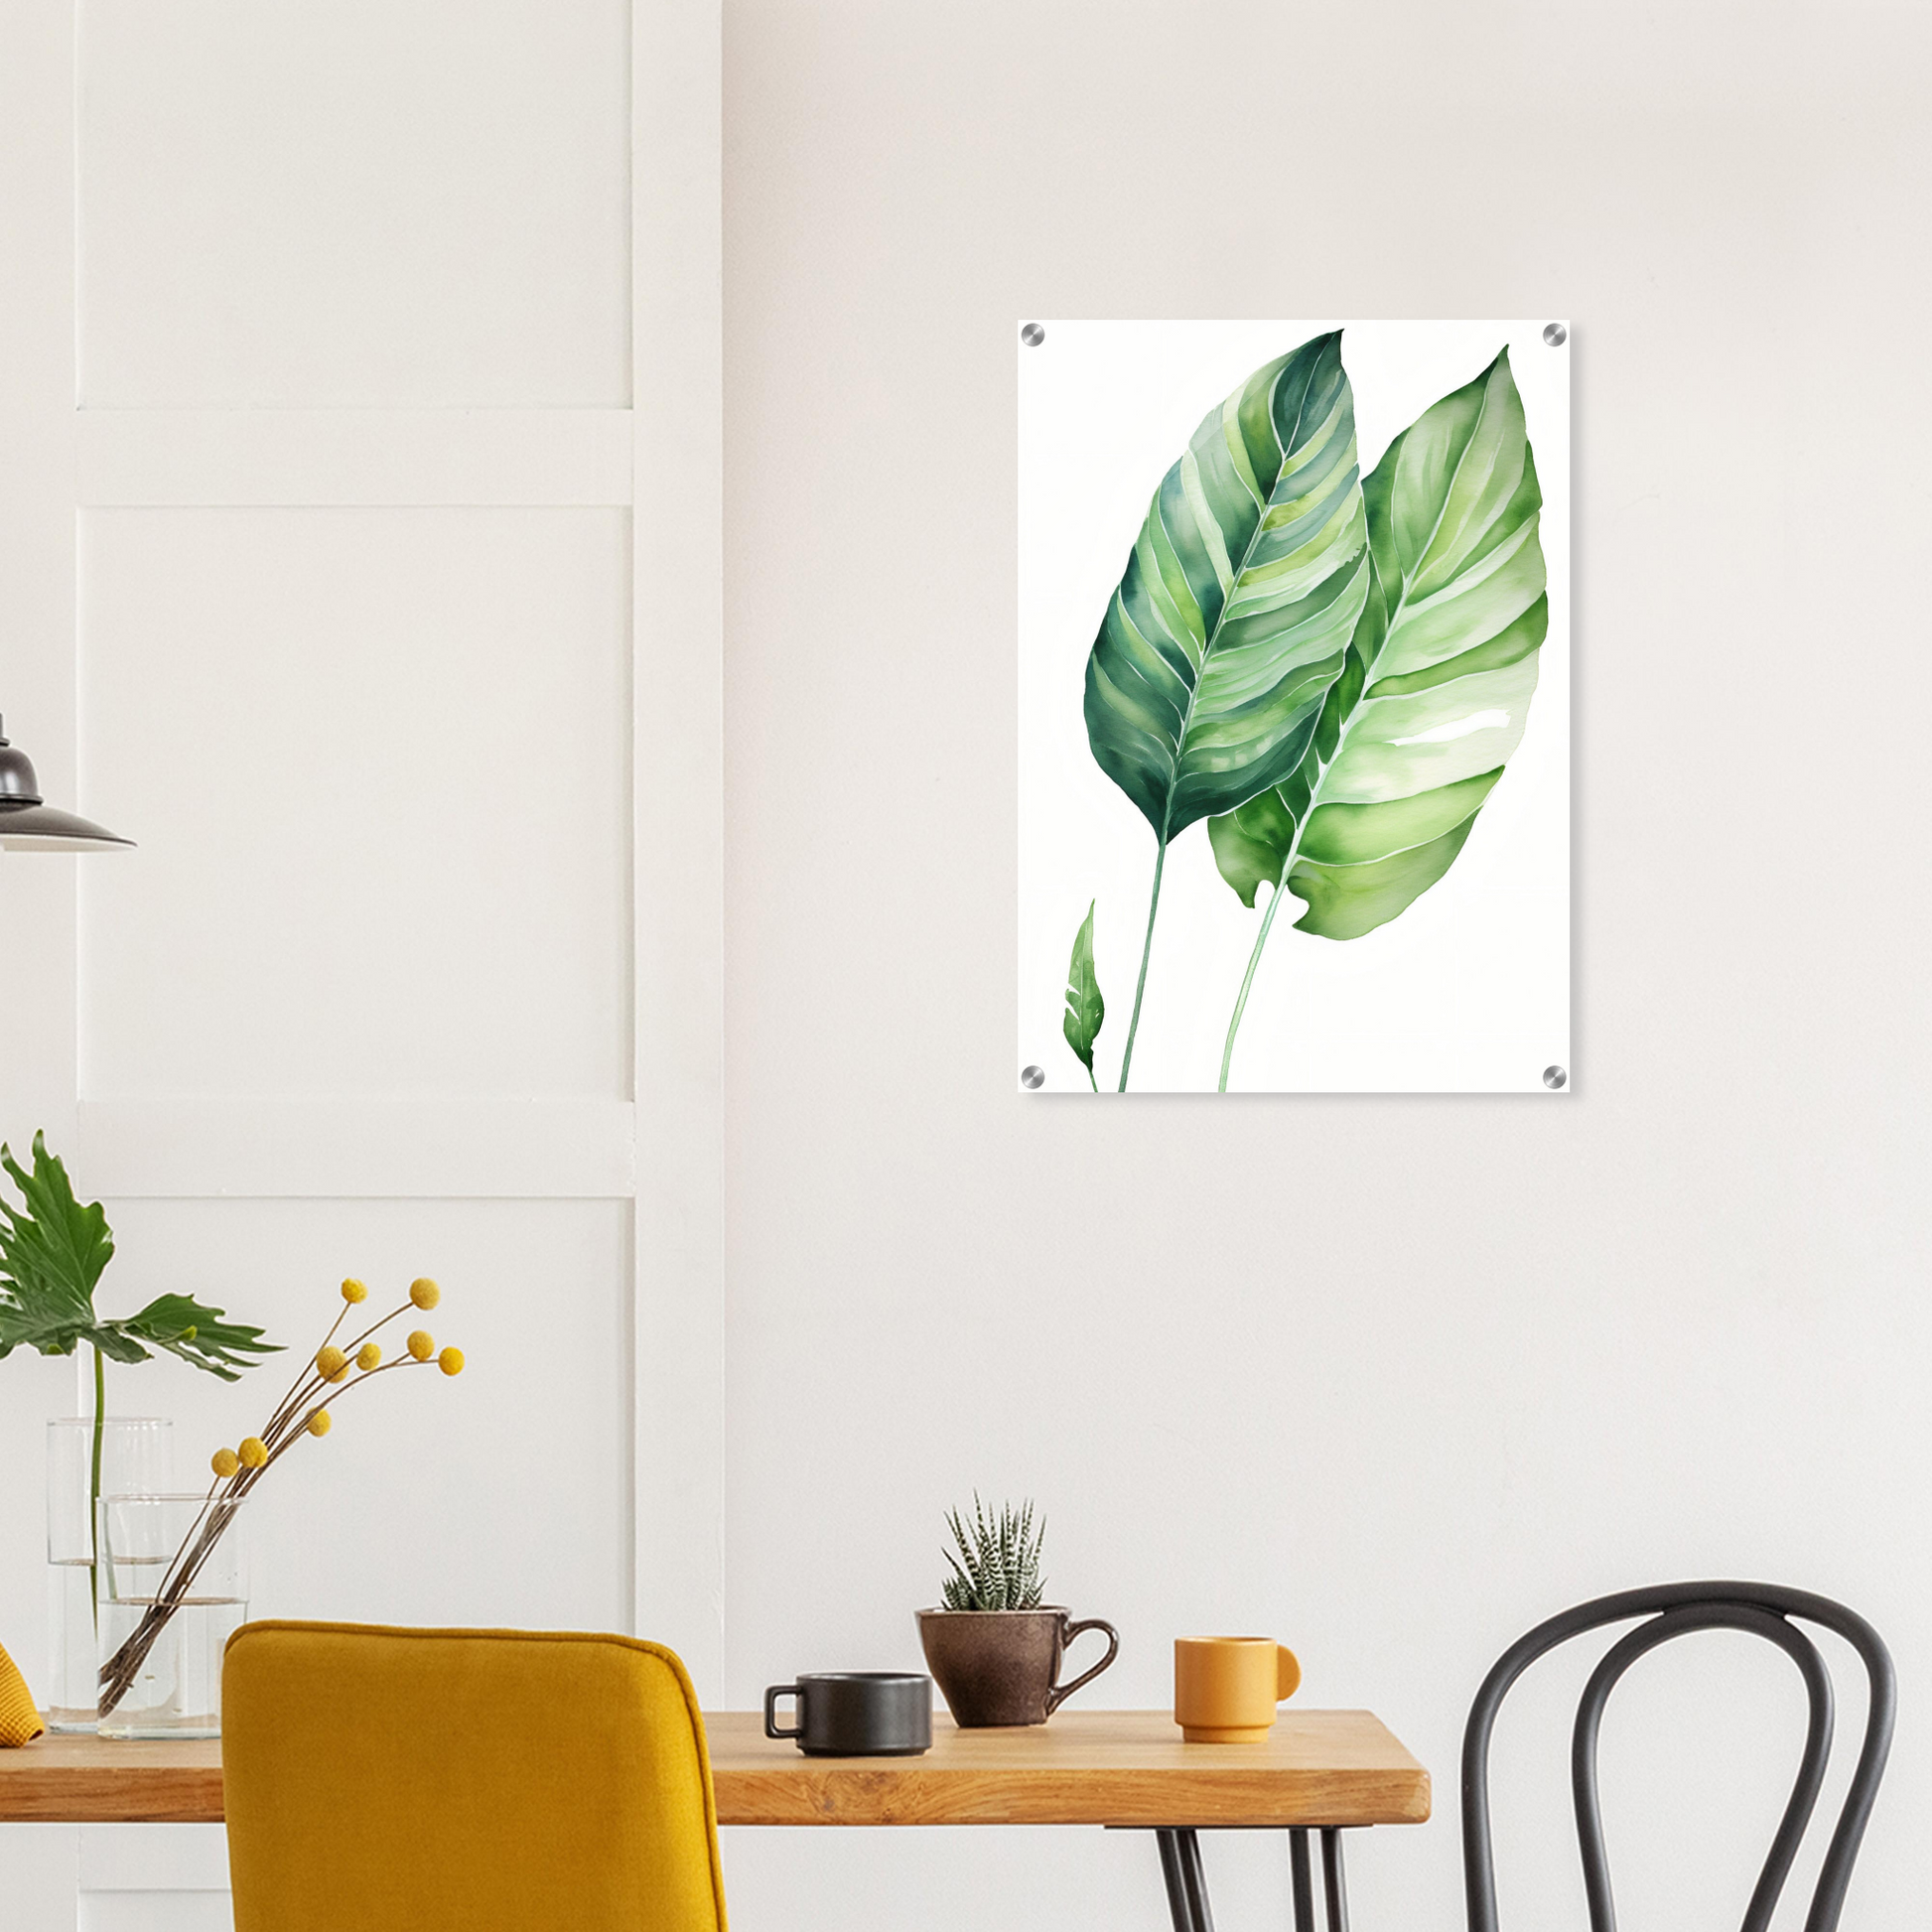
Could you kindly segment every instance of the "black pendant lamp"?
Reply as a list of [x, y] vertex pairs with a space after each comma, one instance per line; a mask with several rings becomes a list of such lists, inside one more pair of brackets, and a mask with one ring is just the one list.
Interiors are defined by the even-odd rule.
[[25, 753], [10, 745], [4, 734], [4, 721], [0, 719], [0, 849], [48, 852], [78, 852], [131, 848], [133, 842], [121, 838], [87, 820], [46, 805], [41, 797], [35, 768]]

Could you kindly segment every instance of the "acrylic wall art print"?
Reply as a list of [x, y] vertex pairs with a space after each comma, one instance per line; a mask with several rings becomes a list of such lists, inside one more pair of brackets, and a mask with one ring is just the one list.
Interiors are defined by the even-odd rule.
[[1496, 323], [1062, 323], [1019, 327], [1021, 639], [1020, 1065], [1042, 1068], [1047, 1092], [1552, 1091], [1551, 1068], [1569, 1069], [1569, 338], [1566, 324]]

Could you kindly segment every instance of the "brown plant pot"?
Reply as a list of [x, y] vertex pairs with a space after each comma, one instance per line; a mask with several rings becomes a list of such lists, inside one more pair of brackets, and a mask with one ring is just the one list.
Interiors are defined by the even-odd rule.
[[[1071, 1622], [1064, 1607], [1045, 1606], [1033, 1610], [999, 1611], [920, 1610], [916, 1615], [923, 1651], [931, 1674], [960, 1728], [1042, 1725], [1064, 1699], [1109, 1666], [1118, 1653], [1118, 1634], [1110, 1624], [1097, 1618]], [[1074, 1636], [1091, 1628], [1104, 1632], [1109, 1644], [1103, 1660], [1063, 1686], [1057, 1680], [1065, 1647]]]

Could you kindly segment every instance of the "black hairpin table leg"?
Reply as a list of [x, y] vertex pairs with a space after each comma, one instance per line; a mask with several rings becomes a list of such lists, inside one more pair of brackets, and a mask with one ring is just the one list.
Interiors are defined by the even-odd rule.
[[1308, 1828], [1292, 1828], [1289, 1832], [1294, 1921], [1295, 1932], [1315, 1932], [1313, 1899]]
[[1193, 1829], [1162, 1828], [1156, 1832], [1174, 1932], [1213, 1932], [1197, 1834]]
[[1348, 1915], [1343, 1866], [1341, 1830], [1334, 1828], [1324, 1828], [1321, 1832], [1321, 1849], [1326, 1910], [1327, 1932], [1348, 1932]]
[[[1196, 1830], [1189, 1828], [1158, 1828], [1156, 1835], [1174, 1932], [1214, 1932]], [[1325, 1932], [1349, 1932], [1341, 1829], [1319, 1827], [1321, 1872], [1325, 1911]], [[1311, 1827], [1289, 1829], [1294, 1932], [1316, 1932], [1313, 1871], [1310, 1840]]]

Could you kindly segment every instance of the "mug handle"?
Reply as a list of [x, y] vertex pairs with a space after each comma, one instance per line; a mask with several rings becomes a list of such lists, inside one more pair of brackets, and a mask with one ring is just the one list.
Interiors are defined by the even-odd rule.
[[1285, 1645], [1278, 1644], [1278, 1703], [1291, 1698], [1299, 1688], [1302, 1680], [1302, 1670], [1296, 1654]]
[[1106, 1634], [1109, 1648], [1102, 1660], [1069, 1683], [1054, 1686], [1047, 1692], [1046, 1713], [1050, 1716], [1067, 1697], [1107, 1669], [1115, 1660], [1119, 1646], [1118, 1633], [1110, 1623], [1098, 1618], [1067, 1622], [1062, 1633], [1063, 1650], [1079, 1634], [1089, 1630], [1099, 1630]]
[[[763, 1706], [763, 1727], [765, 1736], [775, 1739], [796, 1739], [802, 1735], [802, 1695], [799, 1685], [793, 1684], [768, 1687], [764, 1693]], [[775, 1706], [778, 1699], [790, 1695], [796, 1702], [795, 1716], [799, 1722], [793, 1729], [780, 1728], [776, 1722]]]

